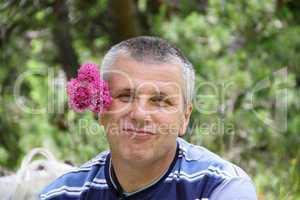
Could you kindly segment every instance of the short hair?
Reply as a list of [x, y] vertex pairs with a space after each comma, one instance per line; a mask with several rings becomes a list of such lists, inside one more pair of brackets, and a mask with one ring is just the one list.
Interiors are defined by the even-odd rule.
[[107, 80], [108, 77], [105, 75], [109, 68], [114, 62], [119, 55], [127, 55], [136, 60], [137, 61], [144, 61], [158, 63], [171, 63], [180, 64], [182, 71], [182, 77], [184, 82], [183, 91], [185, 105], [192, 103], [193, 98], [194, 94], [195, 80], [195, 74], [194, 67], [176, 46], [160, 38], [151, 36], [139, 36], [121, 42], [113, 46], [105, 55], [102, 61], [101, 70], [101, 74], [103, 79]]

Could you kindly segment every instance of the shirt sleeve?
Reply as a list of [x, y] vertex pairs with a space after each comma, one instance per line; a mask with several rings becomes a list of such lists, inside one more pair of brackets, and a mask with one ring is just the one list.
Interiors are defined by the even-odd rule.
[[215, 189], [211, 195], [212, 196], [208, 199], [211, 200], [257, 200], [257, 197], [255, 188], [250, 178], [242, 177], [237, 177], [227, 180], [226, 180]]

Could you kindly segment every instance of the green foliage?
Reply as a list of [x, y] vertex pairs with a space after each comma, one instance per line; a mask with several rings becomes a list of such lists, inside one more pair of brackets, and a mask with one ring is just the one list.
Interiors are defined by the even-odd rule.
[[[299, 10], [295, 9], [296, 1], [287, 1], [278, 8], [278, 1], [272, 0], [229, 1], [221, 0], [199, 1], [182, 1], [178, 4], [174, 1], [164, 1], [155, 12], [150, 12], [149, 1], [139, 0], [137, 6], [139, 11], [145, 14], [149, 29], [149, 34], [161, 36], [175, 43], [193, 63], [197, 72], [196, 93], [190, 128], [186, 137], [191, 142], [202, 145], [218, 153], [241, 166], [253, 177], [260, 199], [300, 199], [300, 194], [300, 134], [300, 37]], [[66, 81], [66, 70], [59, 59], [59, 52], [53, 38], [53, 29], [56, 25], [52, 1], [45, 1], [34, 6], [3, 3], [0, 8], [7, 7], [0, 15], [0, 25], [4, 26], [3, 33], [10, 34], [2, 39], [0, 78], [1, 87], [0, 128], [0, 165], [12, 169], [17, 169], [24, 154], [34, 147], [43, 146], [51, 150], [60, 158], [79, 164], [83, 163], [108, 147], [103, 129], [99, 126], [97, 117], [87, 112], [79, 114], [69, 110], [65, 91]], [[68, 17], [72, 39], [71, 43], [78, 54], [79, 63], [90, 61], [100, 63], [104, 53], [115, 40], [109, 30], [113, 26], [109, 17], [109, 0], [95, 0], [88, 3], [81, 1], [71, 1], [67, 4], [69, 12]], [[18, 80], [22, 80], [19, 95], [14, 93]], [[10, 27], [17, 27], [10, 32]], [[33, 16], [29, 20], [26, 15]]]
[[[210, 1], [211, 5], [208, 9], [206, 15], [194, 12], [182, 17], [176, 15], [169, 20], [164, 21], [159, 31], [161, 35], [179, 45], [195, 66], [198, 73], [197, 89], [192, 120], [192, 134], [188, 138], [193, 142], [206, 146], [239, 164], [255, 175], [255, 180], [261, 199], [298, 199], [300, 188], [299, 180], [300, 174], [300, 152], [298, 147], [300, 143], [299, 126], [299, 85], [297, 81], [299, 77], [300, 52], [299, 45], [299, 25], [289, 25], [291, 19], [280, 19], [276, 13], [275, 2], [271, 1], [226, 2], [222, 9], [219, 1]], [[287, 113], [287, 127], [282, 129], [281, 125], [285, 126], [284, 122], [276, 119], [275, 115], [283, 111]], [[251, 99], [253, 88], [266, 86], [254, 93], [254, 103]], [[286, 101], [287, 107], [275, 105], [281, 100]], [[279, 75], [282, 69], [288, 70], [286, 76]], [[285, 91], [287, 95], [282, 95], [278, 98], [280, 92]]]

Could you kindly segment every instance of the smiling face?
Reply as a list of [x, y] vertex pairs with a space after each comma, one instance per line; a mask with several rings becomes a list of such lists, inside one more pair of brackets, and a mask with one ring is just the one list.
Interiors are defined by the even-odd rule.
[[105, 112], [101, 118], [100, 122], [105, 128], [112, 155], [116, 159], [120, 159], [124, 161], [137, 164], [150, 164], [159, 161], [168, 160], [168, 158], [173, 156], [176, 149], [176, 139], [179, 135], [183, 135], [187, 126], [192, 108], [190, 104], [184, 109], [184, 102], [182, 90], [183, 80], [181, 74], [181, 69], [179, 65], [166, 63], [158, 64], [140, 62], [130, 57], [120, 55], [112, 65], [108, 74], [108, 81], [111, 95], [113, 100], [109, 110]]

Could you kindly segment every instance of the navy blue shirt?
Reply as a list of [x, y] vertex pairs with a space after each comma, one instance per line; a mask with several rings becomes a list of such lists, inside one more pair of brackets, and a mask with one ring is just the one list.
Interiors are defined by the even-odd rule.
[[160, 178], [149, 185], [132, 193], [125, 193], [119, 183], [111, 166], [110, 156], [110, 152], [108, 151], [102, 153], [76, 170], [73, 170], [62, 176], [45, 188], [40, 197], [43, 200], [77, 200], [81, 199], [96, 200], [118, 200], [122, 199], [135, 200], [212, 200], [256, 200], [256, 192], [251, 180], [244, 171], [235, 165], [221, 158], [215, 154], [202, 147], [191, 144], [178, 137], [176, 154], [171, 164], [167, 170]]

